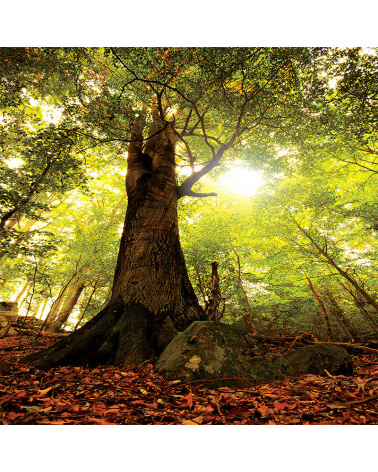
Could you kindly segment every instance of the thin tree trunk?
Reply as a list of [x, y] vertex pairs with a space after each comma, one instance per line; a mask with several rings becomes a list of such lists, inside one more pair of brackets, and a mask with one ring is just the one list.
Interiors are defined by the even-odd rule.
[[378, 333], [378, 324], [376, 320], [365, 310], [363, 306], [364, 302], [362, 299], [360, 293], [358, 297], [358, 295], [354, 293], [351, 289], [347, 288], [344, 284], [340, 283], [343, 288], [350, 294], [353, 299], [355, 305], [359, 310], [366, 320], [367, 321], [369, 322], [375, 333]]
[[84, 282], [79, 282], [69, 287], [64, 303], [56, 319], [49, 324], [45, 330], [47, 332], [53, 333], [57, 333], [63, 324], [67, 321], [75, 306], [85, 286]]
[[[10, 220], [8, 220], [4, 227], [5, 230], [8, 231], [14, 227], [17, 223], [20, 226], [21, 221], [25, 219], [25, 215], [24, 213], [20, 213], [14, 218]], [[22, 230], [23, 233], [27, 233], [31, 228], [38, 220], [26, 220], [25, 224], [23, 225]], [[45, 210], [40, 209], [36, 211], [36, 216], [42, 216], [45, 211]], [[47, 203], [51, 203], [54, 199], [55, 197], [52, 193], [47, 199]], [[36, 195], [30, 199], [28, 203], [30, 203], [37, 200], [39, 196], [38, 194]]]
[[306, 230], [300, 226], [291, 213], [292, 212], [288, 212], [294, 223], [302, 233], [302, 234], [306, 236], [317, 250], [326, 260], [330, 265], [336, 269], [339, 274], [343, 277], [355, 288], [357, 292], [361, 294], [364, 299], [378, 311], [378, 302], [367, 292], [360, 285], [356, 280], [340, 267], [328, 253], [326, 248], [323, 248], [319, 245], [316, 242]]
[[202, 297], [205, 307], [205, 312], [207, 312], [209, 303], [208, 298], [205, 293], [205, 290], [202, 281], [201, 276], [198, 265], [197, 257], [195, 255], [194, 262], [194, 266], [196, 273], [198, 281], [198, 283], [197, 285], [201, 293]]
[[22, 200], [15, 204], [15, 206], [5, 214], [2, 217], [0, 221], [0, 229], [4, 228], [7, 223], [15, 214], [26, 206], [34, 198], [38, 191], [39, 187], [41, 183], [46, 177], [53, 166], [59, 157], [62, 151], [60, 151], [57, 157], [49, 157], [47, 164], [45, 168], [38, 178], [32, 183], [26, 196]]
[[24, 216], [24, 214], [18, 214], [17, 217], [11, 220], [8, 220], [4, 227], [5, 230], [8, 231], [13, 228], [16, 224], [20, 224], [21, 221]]
[[318, 302], [321, 309], [321, 313], [323, 318], [325, 327], [327, 334], [327, 338], [329, 342], [333, 342], [333, 337], [327, 313], [323, 302], [321, 298], [317, 292], [312, 282], [309, 277], [306, 277], [307, 280], [310, 288], [314, 296]]
[[326, 289], [325, 292], [328, 299], [331, 305], [331, 312], [339, 321], [343, 326], [347, 332], [351, 335], [353, 342], [359, 342], [360, 338], [355, 328], [347, 317], [334, 298], [330, 291]]
[[51, 323], [55, 319], [58, 314], [64, 299], [70, 287], [72, 282], [80, 271], [82, 270], [84, 266], [79, 270], [78, 265], [81, 259], [82, 255], [81, 254], [76, 264], [76, 268], [75, 272], [71, 277], [64, 287], [60, 292], [57, 298], [53, 303], [43, 325], [41, 329], [43, 329], [45, 325]]
[[217, 271], [218, 262], [214, 262], [210, 265], [212, 265], [212, 292], [211, 297], [208, 308], [206, 314], [208, 320], [217, 320], [217, 311], [222, 299], [220, 291], [219, 282], [219, 277]]
[[76, 331], [84, 316], [95, 293], [97, 289], [97, 283], [100, 278], [100, 275], [93, 286], [93, 289], [88, 299], [85, 307], [80, 317], [73, 330], [74, 331]]
[[230, 239], [230, 245], [237, 258], [238, 272], [238, 283], [241, 290], [243, 294], [243, 298], [245, 303], [245, 307], [247, 315], [249, 315], [249, 319], [253, 334], [258, 334], [258, 333], [254, 319], [254, 315], [249, 303], [249, 301], [245, 290], [242, 283], [241, 275], [241, 271], [240, 258], [238, 254], [232, 244]]
[[41, 309], [39, 314], [38, 319], [42, 319], [43, 318], [43, 314], [45, 310], [46, 306], [48, 302], [48, 299], [45, 299], [43, 303], [43, 305]]
[[43, 301], [43, 297], [40, 297], [37, 303], [37, 305], [34, 311], [33, 317], [36, 318], [37, 318], [38, 313]]
[[45, 320], [45, 324], [48, 324], [54, 320], [58, 314], [61, 307], [63, 303], [68, 287], [65, 287], [65, 288], [58, 296], [54, 301], [50, 308]]
[[18, 303], [19, 309], [22, 304], [28, 290], [30, 286], [30, 281], [27, 281], [21, 290], [16, 297], [14, 301]]

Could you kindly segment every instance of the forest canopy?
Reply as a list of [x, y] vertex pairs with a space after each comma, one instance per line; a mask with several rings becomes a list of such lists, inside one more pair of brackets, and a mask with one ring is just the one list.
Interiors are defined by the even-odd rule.
[[[220, 293], [215, 318], [263, 334], [312, 330], [320, 339], [353, 340], [378, 335], [377, 236], [378, 146], [376, 136], [378, 117], [378, 48], [103, 48], [0, 48], [0, 300], [19, 301], [20, 313], [47, 319], [51, 329], [77, 329], [97, 315], [115, 295], [113, 284], [125, 215], [135, 194], [130, 181], [126, 195], [125, 173], [140, 158], [138, 170], [148, 176], [164, 165], [155, 160], [162, 131], [174, 144], [172, 175], [175, 180], [180, 240], [191, 285], [204, 313], [208, 313], [213, 297], [212, 263], [216, 262]], [[251, 195], [227, 184], [235, 170], [243, 171], [252, 188], [254, 179], [260, 179], [258, 188]], [[133, 148], [133, 143], [141, 141], [140, 149]]]

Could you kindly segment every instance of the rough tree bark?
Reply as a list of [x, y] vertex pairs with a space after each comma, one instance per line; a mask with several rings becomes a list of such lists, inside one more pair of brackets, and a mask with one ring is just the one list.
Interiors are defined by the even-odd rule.
[[175, 335], [196, 320], [204, 320], [204, 313], [196, 297], [188, 276], [179, 238], [177, 203], [180, 193], [175, 180], [175, 132], [172, 123], [158, 121], [156, 110], [153, 110], [155, 127], [143, 150], [143, 135], [136, 124], [129, 147], [126, 186], [128, 204], [110, 301], [102, 311], [82, 327], [50, 348], [25, 357], [21, 361], [43, 369], [59, 365], [87, 365], [110, 364], [131, 366], [136, 365], [161, 353]]

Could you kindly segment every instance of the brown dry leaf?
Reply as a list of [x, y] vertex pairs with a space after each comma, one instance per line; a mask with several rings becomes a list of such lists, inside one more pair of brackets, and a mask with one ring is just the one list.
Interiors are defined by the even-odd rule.
[[272, 394], [268, 394], [264, 393], [264, 397], [267, 397], [274, 400], [279, 398], [281, 397], [280, 395]]
[[59, 384], [55, 385], [54, 385], [42, 390], [38, 390], [38, 394], [43, 395], [44, 395], [48, 392], [54, 388], [59, 386]]
[[342, 412], [342, 413], [344, 421], [347, 420], [351, 419], [350, 418], [350, 416], [351, 412], [349, 411], [346, 411]]
[[327, 403], [326, 406], [331, 409], [346, 409], [347, 407], [348, 406], [338, 403]]
[[52, 406], [49, 406], [49, 407], [39, 410], [39, 412], [47, 412], [51, 410], [52, 408]]
[[12, 420], [13, 420], [20, 416], [24, 416], [26, 414], [24, 413], [20, 413], [10, 412], [6, 414], [7, 419]]
[[270, 407], [269, 409], [266, 405], [262, 405], [256, 410], [261, 413], [262, 417], [263, 418], [267, 418], [265, 417], [271, 416], [275, 413], [274, 412]]
[[[239, 424], [251, 422], [248, 418], [242, 416], [256, 411], [262, 424], [378, 424], [378, 399], [371, 399], [369, 404], [351, 408], [350, 401], [364, 400], [377, 394], [378, 387], [376, 358], [372, 356], [354, 356], [356, 367], [356, 375], [346, 377], [340, 376], [330, 378], [311, 375], [304, 375], [284, 380], [282, 384], [272, 383], [257, 384], [242, 390], [228, 388], [210, 389], [196, 384], [189, 387], [181, 382], [167, 382], [154, 372], [152, 365], [122, 371], [115, 367], [91, 369], [67, 366], [44, 372], [38, 372], [33, 368], [18, 364], [17, 358], [33, 350], [28, 346], [20, 351], [4, 350], [4, 356], [10, 367], [7, 386], [0, 386], [0, 424], [177, 424], [226, 424]], [[5, 340], [0, 340], [0, 349], [11, 345]], [[354, 412], [358, 409], [366, 414], [366, 418]], [[56, 341], [51, 339], [47, 344], [52, 344]], [[333, 407], [335, 414], [329, 414]], [[59, 381], [59, 389], [54, 388]], [[301, 417], [297, 412], [306, 416]]]
[[203, 420], [203, 415], [201, 415], [191, 420], [185, 420], [180, 424], [185, 425], [195, 425], [202, 424]]
[[215, 408], [210, 405], [205, 405], [197, 404], [194, 411], [195, 413], [199, 413], [208, 414], [213, 412]]
[[186, 403], [188, 407], [191, 407], [192, 405], [193, 400], [193, 396], [191, 392], [188, 395], [183, 398], [183, 399]]
[[105, 425], [111, 425], [113, 424], [108, 422], [104, 419], [89, 417], [88, 417], [88, 420], [90, 420], [98, 424]]
[[274, 408], [277, 410], [282, 410], [286, 408], [289, 408], [289, 404], [285, 402], [281, 403], [278, 402], [274, 404]]
[[21, 392], [17, 394], [14, 398], [17, 399], [21, 398], [27, 395], [27, 392], [25, 391], [21, 391]]
[[237, 406], [237, 407], [232, 408], [228, 413], [227, 417], [240, 416], [246, 417], [249, 416], [251, 414], [251, 410], [250, 410], [246, 408]]

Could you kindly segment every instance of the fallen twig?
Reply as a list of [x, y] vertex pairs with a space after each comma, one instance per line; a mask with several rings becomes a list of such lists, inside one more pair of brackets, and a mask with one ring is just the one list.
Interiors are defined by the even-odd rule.
[[347, 404], [351, 405], [355, 405], [369, 402], [373, 400], [378, 399], [378, 394], [373, 396], [372, 396], [362, 400], [350, 402]]
[[378, 394], [373, 396], [366, 398], [362, 400], [355, 401], [344, 403], [331, 403], [327, 404], [327, 407], [331, 409], [344, 409], [353, 407], [353, 405], [359, 405], [365, 403], [367, 403], [373, 400], [378, 399]]
[[298, 341], [302, 341], [309, 343], [314, 342], [318, 342], [318, 341], [311, 332], [309, 333], [300, 331], [299, 334], [294, 340], [288, 349], [285, 353], [285, 355], [289, 353], [297, 342]]
[[350, 343], [330, 342], [324, 342], [318, 341], [320, 342], [315, 342], [312, 344], [319, 344], [317, 343], [326, 344], [337, 345], [348, 348], [352, 349], [361, 350], [370, 353], [378, 355], [378, 350], [376, 349], [371, 348], [355, 344]]

